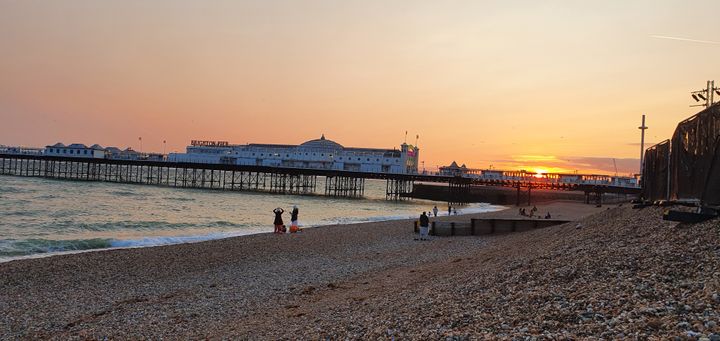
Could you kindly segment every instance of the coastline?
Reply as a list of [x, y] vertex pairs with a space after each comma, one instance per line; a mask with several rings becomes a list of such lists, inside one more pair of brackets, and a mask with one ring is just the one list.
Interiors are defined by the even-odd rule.
[[[261, 234], [271, 234], [269, 225], [267, 231], [259, 231], [256, 229], [250, 229], [246, 231], [218, 232], [210, 232], [200, 235], [190, 234], [150, 236], [144, 237], [126, 239], [104, 238], [99, 238], [110, 244], [120, 244], [120, 246], [112, 246], [101, 248], [93, 248], [61, 251], [41, 252], [32, 254], [15, 256], [0, 256], [0, 264], [12, 261], [50, 257], [90, 252], [99, 252], [111, 250], [132, 249], [165, 246], [196, 243]], [[399, 215], [397, 216], [386, 216], [368, 217], [353, 219], [340, 223], [332, 223], [310, 224], [306, 226], [300, 225], [302, 229], [313, 228], [320, 228], [330, 226], [340, 226], [404, 220], [413, 220], [405, 215]], [[453, 217], [459, 217], [469, 215], [473, 216], [481, 214], [505, 210], [509, 207], [484, 203], [476, 203], [477, 206], [459, 208], [461, 212], [482, 210], [482, 212], [461, 213]], [[59, 243], [66, 240], [54, 240]], [[435, 203], [428, 201], [428, 206]], [[441, 210], [439, 218], [443, 217]]]
[[[101, 338], [108, 335], [118, 338], [171, 337], [201, 337], [209, 335], [242, 335], [252, 338], [254, 334], [251, 324], [237, 333], [226, 329], [242, 320], [260, 317], [264, 311], [283, 308], [289, 301], [348, 281], [411, 268], [470, 256], [499, 237], [465, 237], [437, 238], [429, 242], [413, 241], [412, 219], [343, 225], [332, 225], [307, 229], [297, 234], [276, 235], [265, 233], [193, 243], [137, 248], [104, 250], [13, 261], [0, 263], [0, 310], [8, 312], [1, 317], [9, 329], [0, 334], [0, 338]], [[582, 204], [561, 202], [538, 206], [539, 211], [549, 210], [558, 218], [577, 218], [607, 209]], [[518, 217], [516, 210], [506, 209], [502, 211], [434, 218], [440, 220], [467, 220], [474, 217]]]

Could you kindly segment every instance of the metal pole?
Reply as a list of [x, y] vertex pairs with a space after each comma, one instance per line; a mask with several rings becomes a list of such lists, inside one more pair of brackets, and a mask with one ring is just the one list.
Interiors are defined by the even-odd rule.
[[709, 97], [710, 105], [713, 105], [714, 103], [714, 92], [715, 88], [714, 83], [714, 79], [713, 81], [709, 81], [708, 92]]
[[645, 130], [649, 128], [645, 125], [645, 114], [643, 114], [642, 117], [642, 125], [637, 128], [641, 130], [641, 131], [640, 162], [639, 172], [642, 177], [643, 170], [643, 166], [644, 146], [644, 142]]
[[670, 191], [671, 179], [671, 163], [672, 147], [672, 143], [668, 142], [667, 164], [667, 171], [666, 196], [666, 200], [670, 200], [670, 195], [671, 189]]

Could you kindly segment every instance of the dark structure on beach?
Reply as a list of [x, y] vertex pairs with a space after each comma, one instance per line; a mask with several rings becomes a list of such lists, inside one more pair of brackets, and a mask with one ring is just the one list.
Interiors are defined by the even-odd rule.
[[666, 140], [647, 149], [645, 154], [642, 178], [642, 195], [647, 200], [671, 200], [691, 202], [709, 206], [720, 206], [720, 104], [714, 104], [695, 115], [679, 123], [671, 139]]

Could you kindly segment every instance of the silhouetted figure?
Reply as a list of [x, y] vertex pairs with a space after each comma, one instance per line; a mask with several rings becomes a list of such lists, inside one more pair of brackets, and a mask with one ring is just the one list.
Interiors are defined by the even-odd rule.
[[298, 221], [299, 210], [295, 204], [291, 212], [291, 221], [290, 232], [293, 233], [297, 232], [299, 230]]
[[425, 212], [423, 212], [420, 217], [419, 221], [420, 227], [420, 240], [428, 240], [429, 228], [429, 219]]
[[545, 219], [551, 219], [551, 215], [548, 211], [547, 214], [546, 213]]
[[283, 226], [284, 224], [282, 219], [282, 215], [285, 211], [281, 208], [279, 207], [275, 209], [274, 208], [273, 212], [275, 215], [274, 224], [275, 230], [274, 228], [274, 233], [284, 233], [282, 232]]
[[434, 206], [434, 208], [432, 210], [435, 218], [436, 216], [437, 218], [438, 211], [439, 211], [437, 207], [438, 206]]

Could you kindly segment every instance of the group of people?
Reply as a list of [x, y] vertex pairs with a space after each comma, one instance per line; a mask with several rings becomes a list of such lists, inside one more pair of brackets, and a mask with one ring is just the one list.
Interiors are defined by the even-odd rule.
[[[538, 210], [536, 206], [533, 206], [533, 207], [528, 213], [525, 208], [520, 208], [519, 210], [519, 214], [522, 216], [533, 217]], [[551, 219], [551, 215], [550, 212], [547, 212], [546, 216], [545, 214], [545, 219]], [[540, 217], [538, 214], [538, 218]]]
[[[438, 217], [439, 210], [437, 206], [434, 206], [431, 211], [424, 212], [420, 215], [419, 222], [419, 229], [420, 235], [419, 240], [429, 240], [429, 224], [430, 226], [429, 216], [430, 212], [431, 212], [434, 217]], [[456, 216], [458, 213], [457, 208], [454, 208], [450, 205], [448, 205], [448, 217], [454, 213]]]
[[291, 217], [291, 223], [289, 231], [284, 224], [283, 220], [282, 215], [285, 211], [279, 207], [274, 209], [273, 212], [275, 214], [274, 223], [274, 233], [279, 234], [288, 233], [295, 233], [300, 231], [299, 227], [298, 222], [299, 209], [294, 205], [290, 213]]

